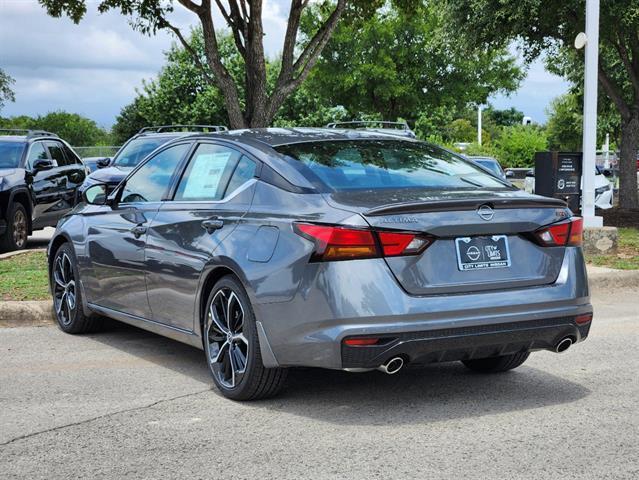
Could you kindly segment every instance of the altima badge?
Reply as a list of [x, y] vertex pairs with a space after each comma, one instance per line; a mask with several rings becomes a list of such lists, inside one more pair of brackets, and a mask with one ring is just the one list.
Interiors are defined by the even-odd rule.
[[494, 211], [490, 206], [486, 205], [483, 205], [478, 208], [477, 212], [478, 214], [483, 220], [488, 221], [492, 220], [494, 216]]

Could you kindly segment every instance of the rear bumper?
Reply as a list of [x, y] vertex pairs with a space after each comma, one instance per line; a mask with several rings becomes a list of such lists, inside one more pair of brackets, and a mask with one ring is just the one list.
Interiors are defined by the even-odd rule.
[[553, 350], [562, 339], [568, 337], [574, 342], [580, 342], [587, 337], [591, 322], [584, 325], [577, 325], [572, 317], [564, 317], [472, 327], [442, 329], [429, 331], [402, 333], [396, 336], [391, 336], [381, 340], [381, 344], [368, 346], [349, 346], [342, 343], [342, 368], [375, 368], [384, 363], [389, 359], [398, 356], [410, 359], [411, 363], [429, 363], [484, 358], [527, 351], [544, 350]]
[[[383, 260], [360, 260], [352, 262], [332, 262], [309, 265], [292, 300], [284, 302], [262, 303], [254, 295], [252, 301], [257, 319], [263, 325], [266, 346], [273, 354], [274, 362], [266, 366], [307, 366], [338, 369], [345, 368], [363, 368], [377, 366], [402, 348], [411, 361], [443, 361], [508, 353], [514, 351], [552, 348], [559, 339], [569, 335], [579, 342], [587, 336], [589, 326], [577, 327], [574, 317], [592, 313], [585, 266], [581, 248], [567, 248], [559, 275], [553, 283], [541, 286], [446, 295], [412, 296], [401, 289]], [[353, 336], [373, 336], [394, 339], [385, 349], [354, 352], [343, 350], [343, 339]]]

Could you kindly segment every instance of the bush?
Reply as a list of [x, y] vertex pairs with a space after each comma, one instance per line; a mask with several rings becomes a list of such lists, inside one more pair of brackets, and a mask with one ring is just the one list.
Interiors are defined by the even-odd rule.
[[499, 139], [495, 141], [495, 150], [504, 167], [532, 167], [534, 163], [534, 153], [540, 151], [544, 151], [548, 149], [548, 144], [546, 132], [538, 126], [513, 126], [504, 128]]

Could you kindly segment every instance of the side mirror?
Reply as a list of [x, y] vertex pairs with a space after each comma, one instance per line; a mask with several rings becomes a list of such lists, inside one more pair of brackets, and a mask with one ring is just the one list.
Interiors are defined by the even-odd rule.
[[605, 177], [611, 177], [612, 175], [612, 171], [609, 169], [603, 169], [602, 172]]
[[41, 171], [48, 170], [54, 167], [54, 164], [52, 160], [46, 159], [36, 159], [33, 165], [33, 170], [36, 171]]
[[88, 204], [95, 205], [105, 205], [107, 200], [107, 184], [97, 184], [91, 186], [83, 192], [83, 197], [84, 201]]
[[98, 168], [103, 168], [108, 167], [111, 161], [111, 158], [109, 157], [105, 157], [107, 158], [102, 158], [98, 160], [97, 160], [96, 164]]
[[507, 170], [505, 175], [507, 179], [514, 178], [515, 176], [515, 172], [511, 170]]

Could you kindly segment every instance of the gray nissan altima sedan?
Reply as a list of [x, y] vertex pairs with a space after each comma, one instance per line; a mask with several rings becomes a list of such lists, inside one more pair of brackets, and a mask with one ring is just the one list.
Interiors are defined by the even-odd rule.
[[107, 197], [104, 185], [94, 185], [85, 192], [85, 200], [61, 220], [49, 246], [50, 283], [59, 325], [68, 334], [97, 330], [102, 317], [110, 317], [204, 349], [214, 383], [226, 397], [245, 400], [273, 396], [283, 387], [289, 367], [305, 366], [362, 372], [377, 369], [393, 375], [407, 365], [457, 360], [477, 372], [502, 372], [520, 366], [533, 350], [562, 351], [586, 338], [593, 318], [582, 248], [582, 219], [575, 217], [562, 201], [527, 194], [475, 164], [431, 144], [376, 132], [302, 128], [246, 130], [183, 137], [168, 143], [145, 160]]

